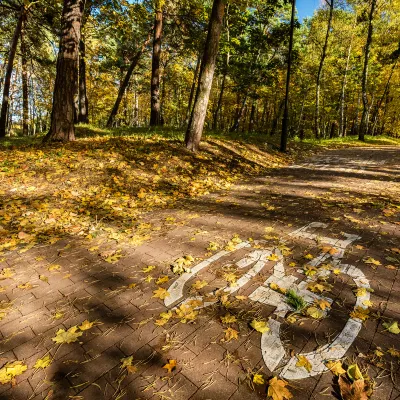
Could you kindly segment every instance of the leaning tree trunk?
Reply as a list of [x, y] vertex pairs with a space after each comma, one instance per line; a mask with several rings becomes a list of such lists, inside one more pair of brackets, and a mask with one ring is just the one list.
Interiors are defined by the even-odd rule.
[[135, 55], [132, 60], [129, 68], [125, 76], [124, 80], [120, 86], [117, 98], [108, 120], [107, 123], [107, 127], [110, 128], [113, 126], [115, 118], [118, 112], [119, 107], [122, 100], [125, 92], [129, 84], [132, 74], [134, 70], [138, 64], [140, 59], [150, 40], [149, 37], [143, 44], [142, 46]]
[[157, 126], [161, 124], [161, 116], [160, 93], [160, 69], [161, 47], [161, 42], [163, 26], [163, 14], [162, 7], [163, 9], [164, 0], [156, 0], [155, 18], [154, 27], [153, 52], [152, 63], [151, 92], [151, 105], [150, 126]]
[[78, 123], [89, 123], [88, 109], [89, 109], [87, 93], [86, 76], [86, 59], [85, 61], [86, 53], [86, 47], [85, 42], [81, 37], [80, 43], [79, 66], [79, 104]]
[[187, 125], [192, 111], [192, 105], [195, 91], [196, 87], [196, 84], [200, 68], [201, 60], [201, 56], [199, 53], [198, 57], [195, 70], [191, 88], [188, 105], [186, 113], [186, 116], [185, 121]]
[[21, 55], [22, 77], [22, 82], [23, 104], [23, 136], [28, 136], [29, 132], [29, 111], [28, 88], [28, 77], [27, 56], [27, 52], [25, 38], [24, 34], [24, 30], [25, 20], [23, 26], [21, 33]]
[[74, 102], [78, 87], [78, 73], [79, 47], [81, 31], [81, 22], [85, 0], [64, 0], [62, 16], [62, 29], [59, 54], [57, 59], [56, 76], [53, 98], [53, 104], [49, 131], [45, 138], [45, 141], [71, 141], [75, 140], [74, 116], [75, 108]]
[[329, 13], [328, 24], [323, 48], [320, 62], [317, 75], [316, 88], [316, 101], [315, 118], [314, 125], [315, 137], [318, 138], [320, 137], [320, 89], [323, 68], [325, 60], [327, 53], [328, 42], [330, 34], [331, 27], [333, 15], [334, 4], [334, 0], [331, 0], [329, 4], [330, 8]]
[[18, 20], [11, 43], [8, 57], [8, 61], [4, 80], [3, 91], [3, 96], [1, 109], [0, 120], [0, 138], [5, 137], [7, 130], [7, 117], [9, 105], [9, 98], [11, 82], [12, 71], [19, 38], [21, 33], [23, 21], [25, 17], [25, 9], [22, 5]]
[[360, 127], [358, 139], [364, 142], [368, 127], [368, 122], [369, 110], [367, 92], [368, 69], [370, 48], [372, 43], [373, 26], [373, 22], [374, 12], [376, 4], [376, 0], [372, 0], [369, 15], [369, 21], [367, 39], [365, 47], [364, 65], [362, 79], [362, 94], [363, 110]]
[[224, 11], [225, 11], [226, 0], [214, 0], [208, 28], [208, 32], [201, 67], [199, 79], [194, 106], [186, 134], [185, 139], [185, 143], [187, 148], [194, 152], [198, 151], [204, 125], [207, 109], [215, 68], [216, 60], [218, 52], [219, 42], [222, 28]]

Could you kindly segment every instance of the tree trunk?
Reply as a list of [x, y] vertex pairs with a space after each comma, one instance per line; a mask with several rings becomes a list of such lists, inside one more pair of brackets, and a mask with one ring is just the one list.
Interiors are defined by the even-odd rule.
[[224, 94], [226, 83], [227, 72], [225, 70], [223, 77], [221, 85], [220, 93], [218, 99], [217, 106], [214, 113], [213, 120], [213, 130], [216, 131], [217, 129], [219, 112], [220, 112], [222, 106], [222, 102]]
[[367, 39], [365, 47], [364, 65], [362, 79], [362, 93], [363, 111], [362, 115], [361, 122], [358, 139], [364, 142], [368, 127], [368, 120], [369, 112], [367, 92], [368, 69], [370, 48], [371, 47], [373, 30], [373, 20], [376, 3], [376, 0], [371, 0], [371, 6], [369, 14], [369, 21]]
[[253, 100], [251, 108], [249, 124], [248, 129], [249, 132], [253, 132], [254, 130], [255, 120], [256, 110], [257, 100]]
[[234, 122], [230, 130], [230, 132], [237, 132], [239, 128], [240, 122], [243, 116], [247, 100], [247, 92], [246, 94], [245, 92], [244, 97], [240, 106], [240, 108], [238, 108], [235, 117]]
[[86, 53], [86, 48], [84, 39], [81, 38], [80, 43], [79, 66], [79, 108], [78, 123], [84, 123], [89, 124], [89, 119], [88, 112], [89, 108], [87, 95], [86, 76], [86, 59], [85, 61]]
[[346, 65], [343, 78], [341, 91], [340, 106], [340, 121], [339, 134], [340, 138], [345, 136], [344, 129], [344, 116], [345, 100], [345, 96], [347, 81], [347, 76], [349, 68], [350, 60], [352, 46], [353, 36], [351, 39], [347, 54]]
[[[292, 0], [292, 11], [291, 15], [290, 36], [289, 44], [288, 61], [287, 71], [286, 86], [284, 106], [284, 111], [282, 125], [282, 129], [280, 149], [281, 152], [286, 152], [287, 148], [288, 131], [289, 119], [289, 97], [290, 83], [292, 58], [293, 40], [294, 31], [295, 11], [296, 11], [295, 4], [295, 0]], [[333, 0], [330, 1], [333, 7]]]
[[274, 117], [273, 122], [272, 120], [272, 125], [270, 135], [274, 135], [278, 126], [278, 122], [284, 105], [284, 100], [282, 100], [279, 104], [279, 109], [278, 107], [277, 113]]
[[190, 123], [189, 122], [189, 120], [192, 110], [192, 105], [195, 91], [196, 87], [196, 84], [200, 68], [201, 60], [201, 54], [199, 53], [197, 61], [195, 70], [192, 84], [189, 99], [186, 115], [186, 124]]
[[59, 54], [57, 59], [56, 76], [53, 98], [53, 104], [49, 131], [45, 138], [45, 141], [75, 141], [74, 114], [75, 105], [74, 103], [78, 87], [78, 73], [79, 47], [81, 31], [81, 22], [85, 0], [64, 0], [62, 16], [62, 29]]
[[115, 118], [118, 112], [119, 107], [122, 100], [125, 92], [128, 85], [133, 72], [139, 61], [142, 55], [150, 40], [149, 37], [144, 43], [141, 48], [136, 54], [132, 60], [129, 68], [124, 79], [124, 80], [120, 86], [117, 98], [108, 120], [107, 123], [107, 128], [111, 128], [113, 126]]
[[397, 60], [396, 60], [392, 67], [389, 77], [385, 85], [384, 91], [381, 97], [377, 103], [372, 119], [373, 126], [372, 127], [372, 135], [375, 136], [375, 131], [378, 119], [379, 111], [389, 89], [390, 82], [393, 75], [393, 73], [397, 65]]
[[153, 52], [152, 63], [151, 92], [151, 105], [150, 126], [157, 126], [161, 124], [161, 117], [160, 94], [160, 69], [161, 47], [161, 42], [163, 26], [163, 11], [162, 11], [164, 0], [156, 0], [155, 18], [154, 27]]
[[330, 5], [328, 23], [325, 39], [318, 71], [317, 75], [316, 88], [316, 101], [315, 118], [314, 125], [315, 137], [318, 138], [320, 137], [320, 123], [319, 119], [320, 113], [320, 89], [322, 74], [324, 63], [327, 53], [328, 42], [330, 34], [331, 27], [333, 14], [334, 4], [334, 0], [330, 0], [329, 7]]
[[26, 46], [24, 32], [25, 24], [25, 20], [24, 20], [21, 32], [21, 55], [22, 77], [22, 83], [23, 105], [23, 136], [29, 136], [29, 111], [28, 88], [28, 72], [27, 59]]
[[3, 89], [3, 95], [1, 111], [0, 118], [0, 138], [5, 137], [7, 130], [7, 117], [9, 105], [9, 95], [10, 91], [11, 79], [13, 69], [13, 65], [17, 48], [19, 38], [21, 33], [23, 21], [25, 17], [25, 9], [22, 5], [18, 20], [10, 47], [10, 51], [8, 56], [8, 60], [4, 82]]
[[223, 17], [225, 9], [226, 0], [214, 0], [208, 28], [208, 32], [201, 67], [199, 79], [194, 106], [186, 134], [185, 141], [186, 147], [194, 152], [198, 151], [204, 125], [207, 109], [215, 68], [216, 60], [218, 52], [219, 43], [223, 22]]

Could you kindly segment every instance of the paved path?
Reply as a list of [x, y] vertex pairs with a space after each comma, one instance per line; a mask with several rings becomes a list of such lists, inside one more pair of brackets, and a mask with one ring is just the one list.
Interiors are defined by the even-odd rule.
[[[386, 331], [381, 323], [400, 319], [400, 256], [397, 252], [400, 247], [400, 149], [387, 147], [329, 151], [303, 164], [272, 171], [270, 176], [235, 186], [229, 191], [187, 201], [176, 209], [165, 210], [148, 215], [148, 222], [161, 228], [159, 235], [138, 248], [122, 247], [123, 257], [115, 264], [106, 263], [99, 254], [105, 250], [87, 249], [87, 245], [65, 239], [51, 246], [36, 247], [25, 253], [8, 252], [0, 263], [0, 269], [12, 268], [16, 275], [1, 282], [0, 304], [6, 314], [0, 323], [0, 364], [23, 359], [29, 369], [16, 378], [16, 386], [0, 385], [0, 399], [117, 399], [236, 400], [265, 398], [266, 385], [251, 384], [252, 375], [259, 372], [267, 380], [275, 374], [287, 379], [294, 399], [334, 399], [335, 378], [323, 365], [327, 359], [343, 358], [345, 363], [357, 361], [377, 383], [373, 399], [400, 399], [400, 358], [386, 351], [393, 347], [400, 351], [399, 337]], [[320, 319], [302, 317], [290, 324], [285, 318], [292, 312], [280, 290], [294, 288], [309, 303], [326, 300], [329, 305]], [[96, 322], [73, 343], [59, 345], [52, 340], [58, 330], [79, 326], [85, 320]], [[178, 277], [169, 267], [176, 259], [189, 255], [195, 259], [191, 264], [192, 272]], [[269, 322], [270, 331], [261, 334], [248, 324], [255, 319]], [[370, 309], [370, 318], [364, 322], [350, 315], [355, 308]], [[45, 369], [34, 370], [36, 360], [49, 354], [54, 361]], [[311, 372], [295, 365], [299, 354], [305, 354], [312, 364]], [[317, 279], [319, 283], [332, 285], [329, 291], [312, 293], [310, 289]], [[164, 299], [152, 297], [159, 287], [168, 290], [169, 296]], [[162, 366], [176, 359], [176, 368], [170, 373]], [[304, 265], [316, 274], [304, 275]], [[124, 357], [129, 368], [120, 368]], [[18, 287], [29, 281], [33, 287]], [[365, 263], [372, 260], [378, 260], [380, 265]], [[270, 289], [276, 283], [280, 289]]]

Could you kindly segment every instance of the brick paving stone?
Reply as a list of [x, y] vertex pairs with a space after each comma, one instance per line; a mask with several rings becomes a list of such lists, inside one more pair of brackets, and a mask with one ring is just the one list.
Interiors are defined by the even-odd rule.
[[[314, 228], [317, 235], [340, 239], [343, 232], [360, 235], [359, 239], [347, 247], [342, 262], [354, 266], [363, 272], [371, 285], [372, 317], [363, 323], [360, 332], [345, 355], [344, 363], [359, 362], [378, 383], [374, 397], [391, 400], [400, 398], [399, 362], [386, 351], [393, 347], [400, 351], [397, 336], [385, 331], [383, 321], [400, 320], [400, 264], [387, 260], [391, 248], [399, 247], [400, 231], [397, 215], [385, 217], [382, 211], [390, 198], [394, 205], [398, 201], [399, 179], [395, 176], [400, 154], [398, 149], [381, 147], [329, 151], [294, 166], [275, 169], [270, 175], [234, 185], [231, 190], [181, 202], [175, 209], [157, 211], [143, 216], [143, 220], [161, 228], [149, 241], [135, 248], [127, 244], [120, 243], [124, 256], [117, 264], [108, 264], [99, 255], [103, 248], [90, 253], [81, 242], [64, 238], [54, 245], [40, 245], [23, 254], [8, 252], [0, 264], [0, 269], [9, 266], [16, 270], [15, 280], [2, 282], [6, 290], [0, 294], [0, 301], [12, 302], [12, 307], [0, 324], [0, 364], [17, 359], [27, 362], [28, 370], [17, 379], [18, 386], [0, 385], [0, 399], [44, 399], [51, 394], [51, 399], [67, 399], [71, 396], [82, 399], [117, 399], [238, 400], [265, 399], [266, 385], [249, 386], [251, 375], [259, 371], [267, 381], [281, 370], [269, 371], [262, 356], [262, 335], [248, 327], [253, 318], [277, 318], [280, 324], [280, 334], [286, 352], [283, 364], [294, 354], [313, 351], [330, 342], [342, 331], [356, 302], [354, 281], [343, 273], [331, 280], [332, 290], [324, 294], [333, 300], [332, 308], [321, 322], [303, 318], [293, 325], [274, 315], [276, 305], [256, 303], [247, 297], [274, 275], [275, 261], [268, 261], [262, 271], [231, 295], [228, 303], [219, 302], [206, 309], [201, 309], [194, 321], [182, 324], [173, 309], [171, 321], [160, 327], [154, 325], [161, 313], [169, 311], [162, 300], [152, 297], [157, 287], [155, 280], [165, 274], [171, 279], [160, 286], [167, 289], [176, 279], [169, 266], [177, 258], [189, 254], [202, 260], [210, 256], [206, 249], [212, 240], [224, 246], [236, 233], [243, 239], [263, 239], [263, 235], [276, 235], [278, 239], [266, 238], [268, 247], [285, 244], [293, 251], [285, 259], [286, 274], [303, 281], [307, 279], [299, 269], [307, 262], [303, 255], [310, 253], [316, 256], [322, 251], [318, 241], [290, 236], [291, 232], [314, 221], [327, 223], [327, 227]], [[226, 255], [190, 279], [184, 288], [183, 299], [189, 296], [188, 288], [198, 279], [209, 282], [197, 295], [202, 295], [225, 287], [227, 283], [223, 273], [234, 267], [241, 276], [252, 267], [239, 268], [233, 266], [255, 248], [246, 248]], [[328, 372], [310, 378], [288, 381], [294, 399], [333, 399], [335, 386], [332, 373]], [[83, 333], [77, 342], [58, 346], [52, 339], [58, 330], [80, 325], [86, 319], [97, 322], [95, 327]], [[43, 371], [33, 371], [34, 362], [48, 352], [53, 358], [52, 364]], [[120, 367], [122, 357], [132, 356], [138, 371], [127, 375]], [[381, 374], [373, 354], [378, 347], [385, 353], [378, 361], [386, 368], [393, 366], [392, 374]], [[238, 331], [238, 340], [225, 341], [224, 331], [229, 326]], [[220, 318], [228, 313], [237, 316], [238, 322], [224, 325]], [[170, 360], [177, 360], [177, 368], [169, 375], [163, 367]], [[379, 260], [382, 265], [377, 266], [365, 263], [367, 256]], [[47, 267], [52, 264], [61, 265], [61, 272], [50, 272]], [[34, 285], [33, 289], [21, 289], [16, 286], [28, 282]], [[142, 268], [151, 265], [157, 266], [151, 273], [143, 273]], [[65, 313], [59, 320], [54, 319], [54, 312]], [[177, 219], [173, 224], [165, 221], [170, 215]], [[39, 275], [47, 276], [48, 282], [40, 281]], [[235, 295], [248, 296], [236, 302]], [[150, 282], [144, 281], [150, 274], [154, 279]], [[395, 265], [395, 269], [386, 268], [389, 263]], [[292, 261], [297, 266], [288, 269]], [[133, 282], [136, 288], [127, 288]], [[262, 203], [272, 206], [269, 210]]]

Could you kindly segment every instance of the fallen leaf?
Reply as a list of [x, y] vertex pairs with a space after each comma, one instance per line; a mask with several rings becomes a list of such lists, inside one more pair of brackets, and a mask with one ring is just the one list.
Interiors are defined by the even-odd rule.
[[175, 360], [168, 360], [168, 363], [161, 368], [167, 369], [168, 373], [170, 373], [175, 369], [177, 365], [177, 361]]
[[307, 308], [306, 310], [306, 314], [311, 317], [315, 319], [319, 319], [323, 317], [324, 315], [322, 311], [316, 307], [310, 306], [312, 307]]
[[337, 376], [338, 376], [347, 372], [346, 371], [342, 366], [342, 364], [340, 360], [332, 361], [334, 360], [330, 361], [329, 361], [325, 364], [326, 366], [331, 372]]
[[156, 281], [155, 283], [158, 285], [165, 283], [169, 281], [169, 277], [167, 276], [160, 276]]
[[229, 341], [228, 342], [234, 339], [237, 340], [238, 338], [238, 331], [235, 330], [235, 329], [228, 327], [228, 328], [224, 330], [225, 336], [225, 341]]
[[259, 374], [254, 374], [253, 379], [253, 383], [260, 385], [266, 384], [265, 383], [265, 381], [263, 375]]
[[79, 331], [77, 326], [72, 326], [66, 331], [63, 329], [59, 329], [56, 334], [56, 336], [52, 338], [52, 342], [53, 341], [60, 344], [67, 343], [67, 344], [72, 343], [77, 341], [80, 336], [82, 336], [83, 333]]
[[224, 317], [220, 317], [222, 322], [223, 323], [228, 324], [233, 323], [237, 321], [236, 317], [228, 313]]
[[369, 394], [371, 391], [366, 384], [365, 380], [361, 379], [354, 382], [350, 382], [347, 378], [341, 375], [338, 380], [340, 391], [341, 396], [343, 400], [368, 400]]
[[52, 359], [50, 355], [47, 355], [42, 358], [37, 359], [36, 364], [35, 362], [34, 368], [38, 369], [42, 369], [46, 368], [52, 363]]
[[372, 264], [377, 266], [381, 265], [381, 262], [371, 257], [368, 257], [363, 260], [364, 262], [364, 263], [368, 264]]
[[87, 320], [83, 321], [82, 323], [79, 327], [80, 330], [83, 331], [88, 330], [92, 328], [95, 322], [90, 322]]
[[400, 329], [398, 325], [398, 321], [393, 321], [391, 322], [387, 322], [383, 323], [383, 327], [386, 328], [387, 331], [391, 333], [396, 334], [396, 335], [400, 333]]
[[278, 379], [277, 377], [273, 377], [273, 378], [269, 380], [268, 393], [267, 391], [268, 396], [272, 397], [273, 400], [288, 400], [292, 398], [293, 396], [290, 392], [286, 387], [288, 384], [286, 381]]
[[296, 364], [297, 367], [303, 367], [309, 372], [311, 372], [312, 368], [312, 364], [310, 362], [305, 356], [301, 355], [297, 355], [298, 360]]
[[349, 366], [347, 370], [347, 375], [353, 382], [357, 380], [361, 380], [364, 379], [362, 374], [357, 364], [353, 364]]
[[144, 273], [148, 273], [152, 271], [157, 267], [153, 266], [149, 265], [151, 266], [149, 266], [142, 268], [142, 272]]
[[269, 331], [270, 329], [267, 322], [259, 320], [254, 319], [250, 324], [251, 327], [257, 331], [261, 333], [265, 333]]
[[156, 290], [152, 292], [154, 293], [152, 297], [154, 298], [158, 298], [162, 300], [163, 300], [167, 297], [171, 295], [170, 294], [165, 288], [161, 288], [161, 287]]
[[367, 320], [369, 318], [370, 310], [366, 308], [361, 308], [363, 307], [357, 306], [350, 314], [350, 315], [352, 318], [359, 319], [363, 321]]
[[27, 370], [27, 366], [21, 361], [15, 361], [13, 362], [9, 362], [5, 364], [1, 369], [0, 367], [0, 383], [2, 384], [6, 384], [12, 382], [15, 378], [15, 377], [20, 375]]

